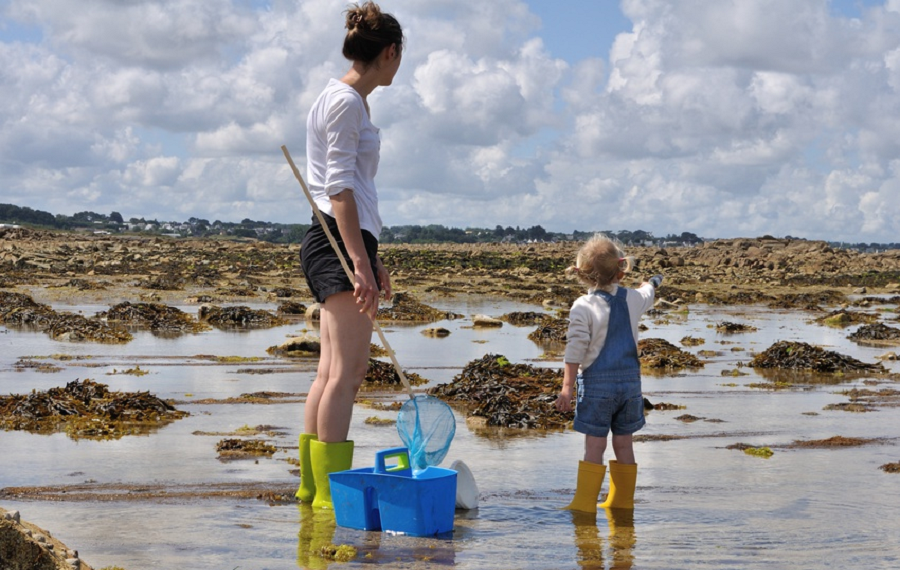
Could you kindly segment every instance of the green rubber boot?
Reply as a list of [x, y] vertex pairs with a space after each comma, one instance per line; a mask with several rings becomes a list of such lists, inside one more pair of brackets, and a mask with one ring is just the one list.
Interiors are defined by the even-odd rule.
[[299, 448], [300, 485], [295, 497], [302, 502], [310, 503], [314, 500], [316, 488], [310, 457], [310, 442], [317, 439], [316, 434], [310, 434], [302, 433], [299, 437], [298, 450]]
[[330, 487], [329, 473], [351, 469], [354, 445], [353, 441], [330, 443], [322, 442], [318, 440], [310, 440], [310, 456], [315, 484], [315, 497], [312, 504], [314, 509], [333, 509]]
[[610, 488], [606, 501], [598, 505], [600, 507], [617, 509], [615, 508], [633, 509], [634, 505], [634, 495], [636, 484], [637, 464], [620, 464], [615, 460], [609, 460]]
[[570, 510], [592, 513], [596, 513], [597, 509], [597, 500], [607, 468], [603, 465], [584, 461], [579, 461], [576, 492], [574, 497], [570, 504], [562, 508]]

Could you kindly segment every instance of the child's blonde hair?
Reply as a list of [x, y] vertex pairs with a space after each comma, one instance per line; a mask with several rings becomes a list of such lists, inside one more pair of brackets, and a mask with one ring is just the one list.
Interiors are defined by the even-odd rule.
[[617, 282], [619, 277], [619, 272], [629, 272], [633, 267], [633, 258], [626, 257], [620, 242], [603, 234], [598, 233], [588, 240], [578, 251], [575, 264], [566, 269], [566, 275], [574, 276], [584, 284], [591, 288], [605, 288]]

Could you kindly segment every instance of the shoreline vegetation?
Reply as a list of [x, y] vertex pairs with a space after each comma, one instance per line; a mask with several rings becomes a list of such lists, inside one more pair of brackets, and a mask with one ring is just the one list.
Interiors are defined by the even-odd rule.
[[[239, 222], [211, 221], [194, 217], [182, 222], [131, 217], [126, 221], [120, 213], [114, 211], [108, 215], [86, 211], [67, 216], [9, 204], [0, 204], [0, 226], [17, 228], [21, 225], [33, 229], [137, 237], [203, 238], [226, 240], [255, 239], [272, 243], [299, 244], [310, 224], [281, 223], [244, 219]], [[463, 229], [436, 224], [385, 226], [379, 238], [381, 244], [412, 244], [549, 243], [586, 240], [596, 232], [574, 230], [570, 233], [546, 231], [540, 224], [526, 228], [497, 225], [493, 228], [468, 227]], [[695, 246], [718, 240], [701, 237], [691, 232], [685, 232], [658, 237], [650, 232], [639, 230], [601, 231], [627, 245], [667, 247]], [[870, 253], [900, 249], [900, 243], [828, 241], [830, 247]], [[788, 235], [783, 239], [804, 241]]]

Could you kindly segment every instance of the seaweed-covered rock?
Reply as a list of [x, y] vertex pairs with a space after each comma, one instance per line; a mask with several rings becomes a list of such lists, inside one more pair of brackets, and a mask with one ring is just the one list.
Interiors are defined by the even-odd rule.
[[437, 338], [443, 338], [448, 336], [452, 333], [449, 330], [443, 327], [433, 327], [424, 329], [420, 332], [425, 336]]
[[504, 321], [516, 326], [533, 326], [542, 324], [547, 321], [553, 320], [552, 316], [545, 313], [528, 311], [526, 312], [511, 312], [500, 317], [500, 320]]
[[[402, 386], [402, 381], [393, 364], [373, 359], [370, 358], [365, 378], [364, 388], [387, 387], [395, 387]], [[427, 383], [427, 380], [415, 373], [411, 373], [404, 370], [404, 374], [411, 385], [419, 385]]]
[[841, 292], [833, 290], [826, 290], [813, 293], [793, 293], [785, 294], [779, 297], [773, 302], [769, 303], [769, 307], [791, 309], [797, 308], [816, 311], [821, 310], [821, 305], [832, 305], [840, 303], [846, 300], [846, 296]]
[[221, 328], [237, 327], [258, 328], [265, 328], [283, 325], [287, 322], [268, 311], [251, 309], [246, 306], [234, 306], [222, 307], [214, 305], [202, 305], [197, 315], [201, 321], [207, 322], [213, 326]]
[[642, 368], [655, 369], [669, 369], [700, 368], [704, 366], [703, 362], [694, 355], [683, 350], [663, 339], [651, 338], [638, 340], [638, 350]]
[[136, 285], [142, 288], [160, 291], [176, 291], [184, 289], [185, 279], [177, 275], [166, 274], [155, 276], [145, 279], [139, 280]]
[[451, 383], [441, 384], [429, 390], [429, 394], [467, 407], [470, 415], [486, 418], [486, 425], [513, 428], [536, 429], [556, 429], [565, 427], [572, 421], [573, 412], [563, 413], [556, 410], [555, 402], [562, 383], [562, 372], [557, 369], [540, 368], [524, 364], [512, 364], [502, 355], [488, 354], [481, 358], [468, 363], [460, 374], [455, 377]]
[[175, 307], [157, 303], [137, 303], [123, 302], [112, 307], [107, 311], [96, 313], [97, 318], [139, 327], [144, 327], [156, 333], [170, 334], [195, 333], [210, 329], [209, 325], [199, 322], [192, 316]]
[[699, 346], [705, 344], [705, 339], [697, 337], [688, 336], [683, 337], [680, 341], [683, 346]]
[[432, 322], [447, 319], [457, 318], [461, 316], [448, 311], [442, 311], [421, 303], [407, 293], [401, 292], [395, 292], [392, 297], [392, 305], [388, 307], [379, 308], [376, 316], [378, 320], [385, 321]]
[[110, 392], [107, 385], [86, 379], [70, 382], [63, 388], [52, 388], [44, 392], [35, 392], [25, 395], [0, 396], [0, 428], [7, 430], [21, 430], [42, 433], [65, 431], [74, 439], [84, 438], [95, 439], [117, 439], [130, 434], [145, 433], [189, 414], [179, 411], [167, 402], [145, 392]]
[[816, 319], [815, 322], [829, 326], [836, 327], [845, 327], [861, 323], [873, 323], [878, 320], [878, 316], [876, 315], [841, 309], [829, 313]]
[[48, 305], [37, 303], [29, 296], [18, 293], [0, 291], [0, 322], [13, 326], [31, 326], [51, 336], [54, 340], [67, 341], [89, 341], [105, 343], [126, 343], [133, 339], [130, 333], [120, 328], [113, 327], [97, 319], [89, 319], [81, 315], [70, 313], [58, 313]]
[[900, 329], [888, 326], [882, 323], [876, 323], [874, 324], [864, 325], [848, 336], [848, 339], [861, 343], [875, 341], [879, 343], [892, 344], [900, 344]]
[[566, 342], [569, 322], [567, 318], [550, 318], [542, 321], [537, 328], [528, 335], [529, 339], [536, 342]]
[[887, 372], [881, 363], [868, 364], [848, 356], [843, 355], [801, 342], [781, 341], [774, 344], [765, 351], [756, 355], [749, 365], [755, 368], [770, 368], [804, 370], [809, 370], [817, 372], [841, 372], [860, 371]]
[[277, 311], [279, 314], [290, 315], [305, 315], [308, 307], [302, 303], [295, 301], [286, 301], [279, 304]]
[[249, 439], [226, 438], [217, 442], [216, 449], [221, 459], [234, 459], [251, 457], [256, 456], [273, 456], [277, 448], [273, 445], [261, 440]]
[[741, 323], [737, 323], [725, 321], [716, 324], [716, 331], [721, 333], [730, 334], [752, 332], [757, 330], [755, 327]]

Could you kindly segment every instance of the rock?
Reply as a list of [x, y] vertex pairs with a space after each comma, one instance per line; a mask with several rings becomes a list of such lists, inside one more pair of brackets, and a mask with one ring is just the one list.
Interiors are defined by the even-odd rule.
[[878, 357], [877, 358], [881, 360], [894, 361], [898, 360], [898, 356], [895, 352], [891, 351], [890, 351]]
[[431, 337], [442, 338], [450, 335], [450, 331], [448, 329], [440, 327], [436, 327], [432, 328], [428, 328], [421, 331], [423, 335]]
[[93, 570], [92, 567], [80, 560], [77, 553], [53, 537], [48, 531], [21, 519], [18, 511], [7, 511], [0, 507], [0, 567], [4, 570]]
[[860, 287], [853, 290], [853, 294], [862, 295], [866, 294], [867, 292], [867, 288], [865, 287]]
[[290, 355], [298, 353], [302, 355], [317, 354], [321, 353], [321, 339], [317, 336], [306, 334], [289, 339], [280, 345], [267, 349], [268, 353], [276, 355]]
[[305, 314], [305, 318], [312, 320], [320, 320], [320, 313], [321, 305], [318, 303], [312, 303], [306, 310]]
[[555, 299], [547, 299], [542, 301], [542, 305], [544, 309], [551, 309], [564, 307], [567, 305]]
[[472, 317], [474, 327], [502, 327], [503, 322], [497, 319], [481, 314]]

